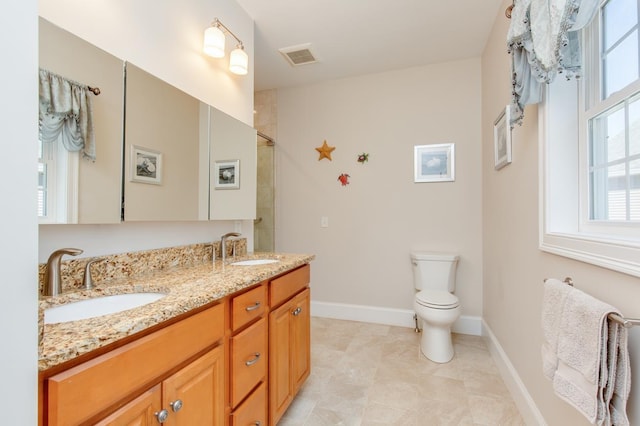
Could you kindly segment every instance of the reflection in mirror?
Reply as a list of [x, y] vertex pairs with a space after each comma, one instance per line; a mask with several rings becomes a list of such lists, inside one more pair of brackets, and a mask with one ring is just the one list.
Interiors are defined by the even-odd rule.
[[39, 142], [40, 149], [38, 205], [39, 223], [70, 223], [93, 224], [119, 223], [121, 218], [122, 123], [123, 111], [123, 61], [41, 18], [39, 22], [39, 67], [69, 80], [100, 89], [100, 96], [90, 95], [93, 109], [93, 126], [95, 141], [95, 161], [80, 158], [79, 153], [66, 150], [59, 141], [43, 143]]
[[208, 207], [200, 204], [208, 202], [205, 195], [208, 191], [208, 173], [201, 170], [200, 151], [208, 152], [208, 121], [200, 119], [202, 109], [208, 108], [198, 100], [132, 64], [127, 62], [126, 67], [124, 178], [124, 221], [183, 221], [208, 220]]
[[[257, 154], [256, 129], [214, 108], [210, 108], [210, 159], [211, 169], [210, 200], [210, 220], [252, 220], [256, 218], [257, 164]], [[215, 173], [223, 165], [231, 165], [236, 165], [233, 169], [239, 169], [239, 174], [235, 185], [220, 184], [220, 180], [224, 178]]]

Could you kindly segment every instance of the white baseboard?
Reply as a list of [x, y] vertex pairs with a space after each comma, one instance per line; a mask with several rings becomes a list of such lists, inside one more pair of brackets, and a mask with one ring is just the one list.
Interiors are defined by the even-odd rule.
[[[413, 328], [415, 327], [414, 316], [414, 311], [399, 309], [360, 305], [311, 301], [311, 315], [318, 317], [365, 322]], [[482, 336], [482, 321], [480, 317], [467, 316], [463, 315], [452, 325], [452, 331], [456, 333], [473, 335]]]
[[515, 368], [504, 351], [498, 340], [484, 320], [482, 322], [483, 333], [488, 339], [489, 350], [496, 363], [501, 375], [513, 398], [521, 414], [527, 425], [535, 425], [546, 426], [547, 424], [543, 417], [519, 376]]

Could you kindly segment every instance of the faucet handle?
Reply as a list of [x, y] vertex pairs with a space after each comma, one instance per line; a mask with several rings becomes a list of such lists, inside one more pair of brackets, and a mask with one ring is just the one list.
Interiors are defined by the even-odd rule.
[[83, 287], [88, 290], [93, 288], [94, 286], [93, 280], [90, 267], [92, 264], [103, 261], [105, 259], [96, 259], [86, 263], [83, 280]]

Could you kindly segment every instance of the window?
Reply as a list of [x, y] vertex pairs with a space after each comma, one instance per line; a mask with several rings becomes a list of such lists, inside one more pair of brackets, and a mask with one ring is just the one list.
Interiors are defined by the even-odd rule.
[[600, 19], [595, 20], [585, 37], [587, 41], [587, 58], [599, 58], [585, 64], [587, 92], [594, 95], [590, 98], [586, 98], [584, 108], [584, 122], [588, 125], [589, 157], [588, 185], [589, 189], [589, 221], [621, 222], [640, 222], [640, 98], [637, 84], [639, 80], [638, 0], [610, 0], [603, 3]]
[[70, 152], [63, 148], [60, 141], [49, 143], [38, 141], [39, 147], [38, 172], [38, 216], [40, 224], [63, 223], [77, 223], [78, 213], [78, 196], [79, 152]]
[[598, 14], [591, 24], [583, 30], [583, 79], [568, 82], [558, 77], [547, 90], [545, 102], [541, 107], [541, 134], [546, 142], [540, 146], [543, 169], [541, 185], [543, 210], [541, 225], [541, 249], [634, 275], [640, 276], [640, 65], [639, 18], [640, 0], [603, 0]]

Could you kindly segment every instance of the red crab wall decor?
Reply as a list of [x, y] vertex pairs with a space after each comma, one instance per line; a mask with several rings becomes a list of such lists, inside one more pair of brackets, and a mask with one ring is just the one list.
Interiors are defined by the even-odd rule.
[[338, 181], [340, 182], [342, 186], [345, 186], [349, 184], [350, 183], [349, 180], [350, 176], [348, 174], [344, 173], [338, 177]]

